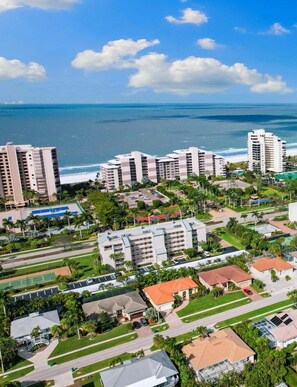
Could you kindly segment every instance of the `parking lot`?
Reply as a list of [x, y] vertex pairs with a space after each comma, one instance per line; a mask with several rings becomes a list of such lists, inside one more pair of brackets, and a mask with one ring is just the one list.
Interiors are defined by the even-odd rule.
[[129, 208], [136, 208], [139, 201], [143, 201], [146, 205], [150, 206], [153, 204], [153, 200], [159, 200], [163, 203], [167, 202], [170, 200], [169, 199], [153, 189], [151, 190], [145, 189], [141, 189], [138, 191], [136, 191], [123, 194], [120, 195], [124, 201], [128, 204]]

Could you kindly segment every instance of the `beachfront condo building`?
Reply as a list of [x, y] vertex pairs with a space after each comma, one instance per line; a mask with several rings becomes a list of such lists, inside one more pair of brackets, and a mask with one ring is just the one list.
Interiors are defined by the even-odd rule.
[[281, 139], [272, 133], [267, 132], [263, 129], [258, 129], [248, 133], [248, 158], [249, 170], [254, 171], [258, 173], [266, 174], [270, 172], [274, 172], [276, 173], [283, 172], [285, 166], [286, 160], [286, 142]]
[[30, 190], [35, 191], [38, 195], [40, 199], [52, 201], [55, 200], [55, 195], [60, 189], [60, 179], [58, 165], [57, 152], [55, 147], [34, 147], [31, 145], [15, 145], [12, 143], [8, 143], [0, 148], [0, 196], [7, 199], [6, 204], [17, 207], [25, 206], [27, 202], [25, 191]]
[[206, 241], [206, 228], [205, 224], [193, 218], [188, 219], [173, 221], [141, 227], [101, 233], [98, 236], [98, 244], [102, 263], [111, 265], [112, 267], [119, 268], [122, 266], [124, 261], [130, 261], [136, 266], [151, 263], [156, 263], [160, 264], [171, 256], [188, 248], [196, 248], [198, 252], [202, 241]]
[[187, 149], [176, 150], [169, 154], [163, 157], [153, 156], [137, 151], [122, 155], [117, 155], [114, 159], [100, 165], [100, 178], [107, 190], [116, 190], [121, 186], [131, 186], [136, 183], [142, 183], [146, 181], [151, 181], [156, 183], [162, 179], [171, 180], [178, 178], [182, 180], [191, 175], [202, 175], [225, 176], [226, 171], [224, 158], [213, 153], [195, 147], [191, 147]]

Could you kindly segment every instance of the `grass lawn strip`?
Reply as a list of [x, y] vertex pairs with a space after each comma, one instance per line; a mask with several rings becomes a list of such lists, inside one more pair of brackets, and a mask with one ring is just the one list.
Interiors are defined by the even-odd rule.
[[222, 321], [215, 325], [215, 328], [220, 329], [224, 327], [237, 324], [248, 319], [253, 320], [266, 315], [269, 313], [272, 313], [280, 310], [285, 307], [289, 307], [294, 305], [293, 304], [291, 300], [286, 300], [268, 306], [266, 307], [260, 308], [250, 312]]
[[[229, 293], [217, 298], [215, 298], [210, 294], [204, 297], [192, 300], [186, 307], [176, 313], [181, 318], [186, 318], [190, 316], [205, 312], [219, 307], [223, 305], [227, 305], [232, 303], [237, 302], [243, 299], [247, 299], [247, 296], [243, 292], [239, 291], [240, 292]], [[193, 313], [186, 313], [189, 311], [193, 311]]]
[[225, 228], [225, 227], [219, 230], [219, 234], [220, 238], [232, 245], [240, 250], [244, 249], [244, 247], [240, 241], [240, 239], [236, 237], [236, 236], [232, 234]]
[[245, 298], [237, 301], [236, 304], [233, 303], [221, 306], [212, 310], [197, 314], [194, 315], [187, 318], [182, 318], [182, 322], [187, 323], [195, 321], [216, 314], [235, 308], [245, 305], [251, 302], [250, 298]]
[[112, 329], [108, 332], [96, 335], [92, 341], [89, 336], [86, 336], [80, 339], [78, 339], [76, 335], [65, 340], [60, 340], [58, 344], [54, 350], [51, 354], [49, 358], [52, 359], [65, 354], [72, 353], [77, 350], [82, 350], [89, 347], [92, 347], [103, 342], [104, 342], [124, 336], [126, 336], [134, 332], [130, 323], [121, 325]]
[[119, 359], [120, 357], [121, 361], [123, 361], [128, 360], [132, 358], [132, 354], [128, 353], [123, 353], [123, 354], [106, 359], [78, 369], [73, 374], [74, 379], [79, 379], [93, 374], [99, 371], [106, 369], [110, 367], [110, 363], [115, 359]]
[[166, 323], [163, 323], [163, 324], [151, 326], [150, 327], [153, 333], [157, 333], [162, 332], [168, 329], [169, 327], [170, 326]]
[[[6, 370], [5, 369], [5, 374], [9, 373], [10, 372], [18, 370], [26, 367], [27, 366], [34, 365], [28, 360], [26, 360], [20, 357], [18, 357], [18, 360], [15, 365], [10, 368]], [[0, 378], [2, 374], [0, 370]]]
[[15, 380], [17, 380], [22, 377], [26, 375], [34, 370], [34, 366], [32, 364], [31, 366], [27, 366], [20, 369], [12, 372], [8, 372], [4, 374], [0, 377], [0, 386], [1, 384], [2, 383], [6, 383]]
[[60, 356], [56, 359], [48, 359], [48, 363], [60, 364], [95, 353], [101, 351], [108, 349], [112, 347], [120, 345], [131, 341], [137, 339], [137, 336], [138, 337], [136, 333], [133, 333], [129, 335], [125, 335], [124, 337], [116, 338], [110, 341], [98, 344], [98, 345], [86, 348], [82, 348], [80, 351], [76, 351], [67, 355]]

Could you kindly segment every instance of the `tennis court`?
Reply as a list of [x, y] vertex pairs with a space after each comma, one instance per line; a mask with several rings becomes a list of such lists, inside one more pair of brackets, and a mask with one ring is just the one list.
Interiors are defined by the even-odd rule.
[[32, 274], [32, 275], [23, 276], [11, 278], [10, 280], [4, 280], [0, 281], [0, 290], [16, 289], [23, 288], [45, 283], [53, 281], [57, 275], [66, 275], [70, 276], [71, 273], [68, 267], [59, 268]]

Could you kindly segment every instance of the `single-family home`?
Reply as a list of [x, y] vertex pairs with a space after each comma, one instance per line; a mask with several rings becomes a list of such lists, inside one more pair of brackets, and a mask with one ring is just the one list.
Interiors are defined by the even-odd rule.
[[124, 361], [121, 365], [105, 370], [100, 373], [101, 381], [103, 387], [135, 387], [139, 386], [150, 387], [158, 386], [173, 387], [179, 382], [178, 371], [164, 350], [160, 350], [142, 358], [134, 358]]
[[[51, 310], [53, 311], [41, 312], [37, 312], [31, 313], [27, 316], [16, 319], [11, 322], [11, 337], [18, 341], [21, 344], [25, 344], [28, 346], [33, 346], [40, 343], [43, 344], [48, 344], [50, 335], [50, 328], [56, 325], [60, 325], [60, 319], [57, 310]], [[39, 333], [38, 337], [33, 337], [32, 332], [35, 328], [39, 328]]]
[[266, 278], [268, 273], [269, 275], [271, 270], [275, 270], [276, 274], [280, 277], [284, 277], [287, 275], [292, 276], [294, 271], [294, 267], [288, 262], [278, 257], [274, 258], [265, 257], [257, 259], [251, 264], [250, 265], [251, 274], [257, 278]]
[[156, 310], [165, 311], [171, 309], [174, 302], [177, 295], [181, 296], [183, 300], [188, 300], [192, 294], [196, 293], [199, 287], [195, 281], [189, 277], [185, 277], [150, 286], [143, 289], [145, 295]]
[[247, 273], [235, 265], [231, 265], [219, 268], [202, 272], [198, 274], [200, 282], [209, 289], [211, 290], [215, 287], [219, 287], [225, 289], [223, 290], [228, 290], [229, 283], [232, 283], [238, 287], [243, 288], [251, 285], [252, 277]]
[[208, 335], [208, 337], [199, 338], [194, 340], [188, 345], [184, 346], [182, 350], [188, 360], [189, 364], [192, 368], [200, 381], [208, 382], [213, 381], [219, 377], [221, 373], [233, 371], [238, 372], [242, 371], [248, 362], [254, 362], [255, 352], [230, 328], [226, 328]]
[[88, 318], [96, 320], [101, 312], [105, 312], [109, 314], [112, 318], [124, 318], [128, 320], [143, 316], [144, 311], [147, 309], [147, 305], [137, 291], [132, 291], [127, 293], [103, 299], [85, 303], [82, 306], [83, 310], [85, 314]]
[[252, 324], [260, 331], [262, 336], [265, 336], [268, 340], [271, 347], [275, 347], [284, 348], [294, 342], [297, 342], [297, 310], [290, 309], [277, 313], [272, 314]]

